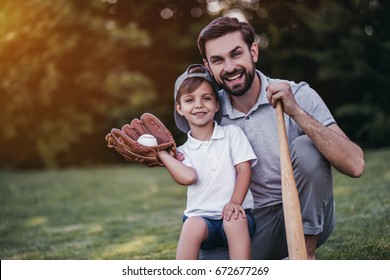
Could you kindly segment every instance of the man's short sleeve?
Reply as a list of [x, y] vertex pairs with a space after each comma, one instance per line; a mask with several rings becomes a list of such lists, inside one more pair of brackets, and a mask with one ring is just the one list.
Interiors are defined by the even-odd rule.
[[294, 83], [290, 84], [295, 98], [299, 106], [306, 112], [314, 118], [325, 126], [328, 126], [336, 123], [336, 122], [332, 115], [330, 111], [322, 99], [315, 90], [313, 90], [306, 82], [302, 82], [298, 84]]

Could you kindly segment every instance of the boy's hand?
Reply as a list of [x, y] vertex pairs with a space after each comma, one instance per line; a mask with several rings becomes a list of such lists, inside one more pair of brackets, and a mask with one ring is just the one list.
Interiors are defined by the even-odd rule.
[[183, 162], [185, 158], [183, 153], [179, 152], [176, 152], [176, 159], [181, 162]]
[[235, 219], [237, 219], [240, 213], [242, 214], [243, 218], [246, 218], [245, 210], [241, 205], [230, 202], [229, 203], [225, 205], [222, 211], [222, 215], [221, 213], [222, 218], [228, 221], [230, 220], [233, 215], [234, 220]]

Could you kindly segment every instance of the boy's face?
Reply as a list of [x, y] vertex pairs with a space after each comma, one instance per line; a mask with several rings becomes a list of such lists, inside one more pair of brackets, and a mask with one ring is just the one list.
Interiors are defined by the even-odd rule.
[[178, 103], [176, 103], [176, 109], [179, 114], [185, 117], [189, 124], [192, 131], [196, 127], [203, 127], [207, 125], [213, 125], [214, 119], [216, 113], [219, 109], [219, 104], [216, 98], [213, 87], [211, 86], [209, 82], [204, 81], [195, 91], [191, 93], [183, 94], [180, 98]]
[[205, 47], [207, 58], [204, 62], [214, 76], [219, 85], [229, 93], [236, 96], [240, 96], [246, 93], [252, 84], [255, 74], [255, 64], [258, 58], [258, 49], [257, 44], [253, 43], [250, 49], [242, 38], [241, 34], [237, 31], [206, 42]]

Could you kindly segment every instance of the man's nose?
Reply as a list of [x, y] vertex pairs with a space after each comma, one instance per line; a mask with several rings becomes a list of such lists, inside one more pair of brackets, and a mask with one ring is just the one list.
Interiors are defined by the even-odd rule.
[[235, 69], [236, 65], [233, 59], [227, 59], [225, 60], [224, 71], [230, 73], [228, 72], [232, 72]]

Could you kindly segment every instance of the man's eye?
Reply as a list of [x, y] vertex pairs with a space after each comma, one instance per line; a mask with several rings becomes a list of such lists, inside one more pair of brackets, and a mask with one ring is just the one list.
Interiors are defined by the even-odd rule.
[[213, 64], [219, 64], [223, 61], [220, 59], [212, 59], [211, 62]]

